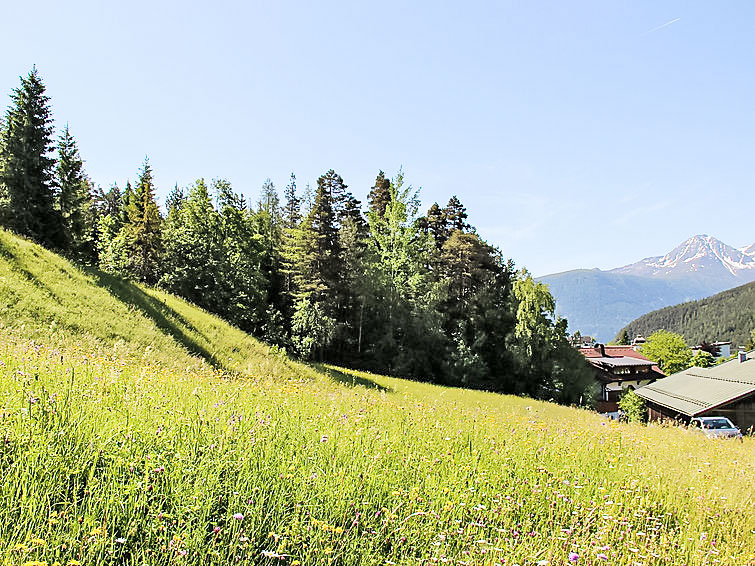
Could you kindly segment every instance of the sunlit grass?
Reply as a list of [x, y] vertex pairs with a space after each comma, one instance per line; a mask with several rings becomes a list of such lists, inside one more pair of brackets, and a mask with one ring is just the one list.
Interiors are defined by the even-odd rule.
[[755, 559], [755, 446], [754, 442], [713, 442], [681, 429], [614, 424], [589, 412], [514, 397], [447, 388], [330, 367], [316, 369], [289, 361], [229, 326], [173, 297], [112, 280], [103, 288], [102, 276], [74, 271], [64, 262], [6, 234], [1, 234], [0, 293], [4, 329], [0, 344], [0, 564], [9, 564], [434, 564], [574, 564], [614, 564], [752, 564]]

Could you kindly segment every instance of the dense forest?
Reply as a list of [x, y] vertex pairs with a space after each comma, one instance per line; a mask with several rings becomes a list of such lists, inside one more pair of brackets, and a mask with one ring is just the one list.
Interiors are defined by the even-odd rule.
[[405, 184], [401, 170], [391, 179], [380, 170], [369, 192], [366, 213], [341, 176], [331, 169], [300, 191], [293, 173], [281, 196], [271, 181], [265, 183], [256, 202], [250, 202], [225, 179], [199, 180], [187, 187], [174, 186], [161, 209], [157, 201], [152, 165], [146, 158], [133, 184], [129, 181], [103, 189], [88, 179], [76, 141], [67, 125], [55, 141], [50, 102], [36, 67], [11, 94], [11, 103], [0, 126], [0, 222], [6, 228], [64, 254], [86, 268], [104, 270], [173, 292], [294, 356], [424, 380], [571, 402], [589, 398], [591, 375], [582, 357], [569, 346], [565, 320], [554, 319], [554, 300], [546, 288], [478, 236], [461, 201], [452, 195], [445, 206], [434, 203], [421, 215], [418, 191]]
[[734, 346], [746, 346], [752, 342], [752, 333], [755, 328], [755, 283], [750, 283], [717, 294], [707, 298], [664, 308], [646, 314], [632, 322], [619, 332], [619, 338], [625, 333], [630, 337], [641, 335], [647, 336], [659, 329], [665, 329], [682, 335], [689, 345], [696, 345], [705, 342], [726, 341], [731, 340]]

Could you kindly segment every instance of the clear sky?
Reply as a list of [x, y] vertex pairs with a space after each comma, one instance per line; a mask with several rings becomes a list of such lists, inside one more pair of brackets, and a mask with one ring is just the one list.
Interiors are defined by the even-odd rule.
[[580, 267], [611, 268], [666, 251], [693, 234], [707, 233], [737, 247], [755, 242], [755, 3], [750, 1], [542, 2], [392, 2], [143, 2], [6, 2], [0, 27], [0, 96], [5, 107], [12, 87], [36, 64], [47, 86], [57, 127], [69, 123], [93, 180], [104, 187], [134, 179], [146, 154], [150, 157], [162, 201], [174, 183], [185, 186], [197, 178], [227, 177], [238, 191], [255, 197], [268, 176], [280, 190], [294, 171], [301, 189], [331, 167], [341, 174], [357, 198], [364, 200], [379, 168], [392, 175], [403, 165], [408, 182], [421, 189], [423, 208], [458, 194], [482, 237], [537, 275]]

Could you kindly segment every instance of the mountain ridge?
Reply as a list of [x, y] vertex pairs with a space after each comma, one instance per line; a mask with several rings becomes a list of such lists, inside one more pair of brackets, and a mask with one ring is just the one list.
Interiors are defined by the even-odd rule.
[[556, 301], [556, 315], [567, 318], [570, 332], [578, 330], [583, 334], [594, 336], [603, 342], [612, 339], [620, 329], [644, 314], [661, 308], [707, 297], [738, 286], [755, 281], [755, 244], [735, 248], [709, 235], [699, 234], [689, 238], [664, 255], [648, 257], [631, 264], [608, 270], [592, 269], [578, 269], [542, 276], [537, 279], [547, 284]]
[[755, 281], [699, 300], [686, 302], [649, 312], [631, 322], [619, 331], [617, 338], [626, 330], [629, 336], [643, 335], [647, 336], [660, 329], [672, 331], [682, 335], [690, 346], [705, 342], [732, 341], [734, 346], [744, 346], [750, 340], [750, 333], [755, 327]]

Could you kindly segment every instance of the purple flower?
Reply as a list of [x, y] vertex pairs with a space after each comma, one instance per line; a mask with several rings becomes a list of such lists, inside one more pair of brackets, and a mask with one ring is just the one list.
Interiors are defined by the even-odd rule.
[[568, 556], [569, 561], [572, 562], [577, 562], [579, 558], [579, 556], [578, 554], [574, 552], [570, 552]]
[[241, 513], [235, 513], [233, 516], [233, 518], [239, 521], [241, 521], [244, 519], [244, 515]]
[[608, 556], [607, 555], [603, 553], [599, 553], [598, 555], [597, 553], [597, 558], [601, 560], [607, 561], [608, 560]]

